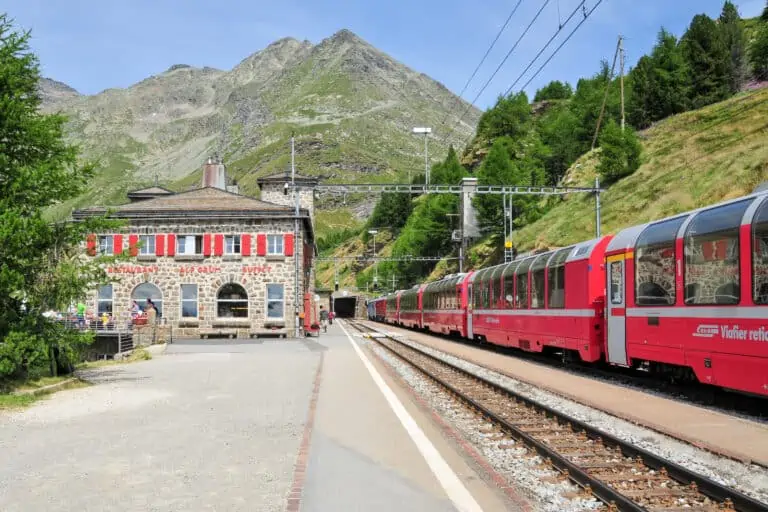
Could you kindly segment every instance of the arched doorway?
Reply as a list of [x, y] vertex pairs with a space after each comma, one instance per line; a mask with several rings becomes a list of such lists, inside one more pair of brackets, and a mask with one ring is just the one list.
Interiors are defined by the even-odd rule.
[[162, 317], [163, 303], [162, 293], [158, 287], [151, 283], [147, 282], [138, 285], [133, 291], [131, 295], [132, 301], [136, 301], [143, 310], [146, 310], [147, 303], [147, 299], [151, 299], [155, 306], [158, 318]]
[[241, 285], [234, 283], [228, 283], [221, 287], [217, 294], [217, 316], [220, 318], [248, 318], [248, 296], [246, 291]]

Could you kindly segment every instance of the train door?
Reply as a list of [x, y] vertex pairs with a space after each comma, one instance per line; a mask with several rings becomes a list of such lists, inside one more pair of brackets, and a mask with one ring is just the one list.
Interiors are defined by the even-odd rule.
[[607, 343], [608, 361], [613, 364], [627, 366], [626, 335], [626, 321], [625, 256], [621, 254], [607, 257], [607, 292], [608, 296], [606, 302], [607, 330]]

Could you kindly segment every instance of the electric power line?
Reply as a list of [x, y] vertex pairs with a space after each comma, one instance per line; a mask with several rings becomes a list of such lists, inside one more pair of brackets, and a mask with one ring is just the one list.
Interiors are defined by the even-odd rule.
[[500, 70], [517, 47], [520, 42], [527, 33], [551, 0], [546, 0], [540, 8], [511, 48], [474, 98], [470, 103], [451, 129], [444, 137], [442, 142], [444, 145], [448, 138], [453, 132], [455, 128], [463, 119], [480, 96], [490, 84]]
[[[464, 93], [478, 72], [492, 50], [514, 15], [522, 2], [522, 0], [518, 0], [518, 1], [508, 16], [506, 20], [496, 35], [490, 46], [489, 46], [484, 55], [458, 95], [454, 107], [459, 106]], [[444, 126], [450, 114], [450, 111], [448, 111], [440, 125]]]

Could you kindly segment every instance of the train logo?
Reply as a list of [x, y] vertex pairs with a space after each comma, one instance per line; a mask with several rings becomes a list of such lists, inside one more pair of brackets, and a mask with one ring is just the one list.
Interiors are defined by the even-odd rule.
[[718, 334], [719, 334], [720, 330], [718, 325], [706, 324], [700, 324], [697, 328], [693, 335], [693, 336], [697, 337], [708, 338], [712, 338]]

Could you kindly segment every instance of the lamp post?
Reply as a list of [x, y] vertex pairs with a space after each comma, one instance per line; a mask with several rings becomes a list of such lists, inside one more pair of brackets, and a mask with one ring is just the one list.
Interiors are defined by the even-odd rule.
[[[373, 256], [375, 259], [376, 255], [376, 234], [379, 232], [376, 230], [369, 230], [368, 233], [372, 235], [373, 235]], [[377, 268], [377, 262], [378, 261], [374, 260], [374, 287], [376, 286], [378, 281]]]
[[430, 127], [414, 127], [412, 131], [415, 134], [424, 134], [425, 138], [424, 139], [425, 163], [425, 184], [429, 186], [430, 180], [430, 174], [428, 158], [428, 137], [432, 130]]

